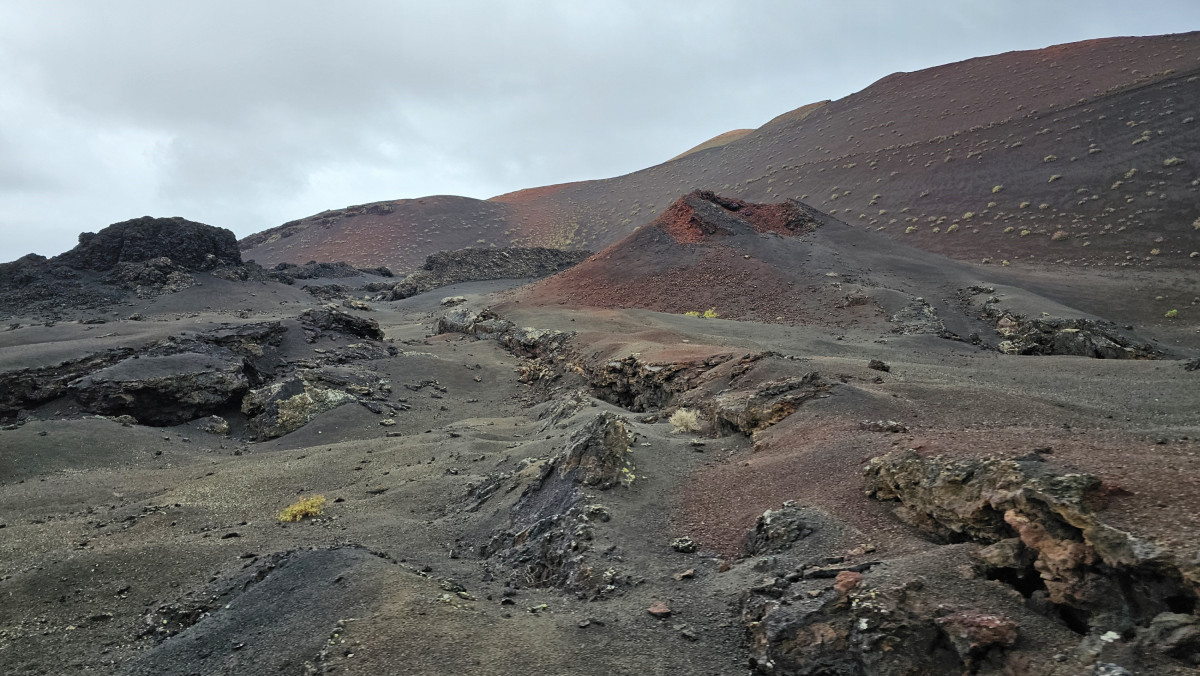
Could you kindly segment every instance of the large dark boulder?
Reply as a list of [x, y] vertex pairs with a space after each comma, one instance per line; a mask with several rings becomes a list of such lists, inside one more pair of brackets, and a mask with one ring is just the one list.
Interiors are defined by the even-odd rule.
[[208, 415], [238, 403], [250, 386], [243, 358], [224, 348], [206, 346], [197, 351], [127, 359], [109, 367], [91, 373], [70, 383], [68, 389], [87, 411], [104, 415], [131, 415], [144, 425], [171, 426]]
[[241, 259], [235, 236], [231, 231], [179, 218], [154, 218], [148, 216], [110, 225], [97, 233], [81, 233], [76, 248], [55, 258], [55, 262], [79, 269], [107, 271], [122, 263], [140, 263], [162, 257], [170, 258], [172, 262], [189, 270], [204, 270], [223, 265], [241, 265]]

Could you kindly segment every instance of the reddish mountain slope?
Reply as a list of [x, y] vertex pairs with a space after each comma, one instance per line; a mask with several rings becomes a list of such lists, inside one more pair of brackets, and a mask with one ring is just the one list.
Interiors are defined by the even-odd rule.
[[408, 199], [362, 205], [327, 211], [250, 236], [240, 241], [244, 259], [268, 265], [284, 262], [343, 261], [362, 266], [386, 265], [405, 271], [419, 268], [429, 254], [438, 251], [508, 243], [507, 224], [513, 217], [512, 210], [500, 203], [453, 196], [431, 196], [418, 199]]
[[330, 217], [325, 213], [244, 239], [244, 256], [268, 263], [319, 258], [412, 268], [430, 252], [485, 240], [499, 244], [600, 247], [614, 243], [665, 208], [679, 194], [701, 187], [758, 203], [796, 197], [858, 227], [867, 227], [912, 245], [962, 259], [1035, 260], [1080, 265], [1197, 265], [1190, 256], [1200, 245], [1200, 124], [1200, 32], [1168, 36], [1105, 39], [979, 58], [913, 73], [896, 73], [847, 98], [786, 113], [737, 140], [621, 177], [520, 191], [484, 202], [444, 197], [390, 203], [391, 213]]

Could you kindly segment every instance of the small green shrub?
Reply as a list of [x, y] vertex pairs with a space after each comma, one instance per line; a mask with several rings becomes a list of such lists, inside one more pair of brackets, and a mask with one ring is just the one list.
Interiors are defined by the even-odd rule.
[[1177, 317], [1178, 313], [1177, 309], [1172, 309], [1165, 313], [1164, 317], [1169, 319]]

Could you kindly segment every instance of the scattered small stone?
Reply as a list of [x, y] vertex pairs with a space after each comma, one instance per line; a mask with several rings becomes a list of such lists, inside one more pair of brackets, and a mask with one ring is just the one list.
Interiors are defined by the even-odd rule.
[[697, 549], [697, 543], [690, 537], [685, 536], [674, 539], [671, 543], [672, 550], [682, 553], [694, 553]]
[[672, 612], [669, 606], [665, 603], [661, 601], [655, 601], [648, 609], [648, 611], [652, 616], [663, 619], [671, 616]]
[[368, 303], [354, 299], [345, 299], [342, 303], [343, 307], [364, 311], [373, 311], [373, 308]]
[[379, 423], [381, 426], [388, 427], [395, 426], [396, 423], [394, 419], [386, 418], [387, 419], [380, 420]]
[[213, 415], [201, 420], [200, 429], [204, 432], [215, 435], [227, 435], [231, 431], [227, 420], [221, 416]]
[[891, 420], [878, 420], [876, 421], [863, 421], [860, 425], [861, 428], [867, 431], [887, 433], [906, 433], [910, 430], [907, 426], [899, 422]]
[[843, 570], [836, 575], [834, 589], [840, 593], [846, 593], [858, 587], [863, 578], [862, 574], [853, 571]]
[[691, 568], [687, 569], [687, 570], [674, 574], [673, 577], [675, 580], [680, 581], [686, 579], [690, 579], [694, 578], [695, 570]]
[[1017, 640], [1018, 627], [1016, 623], [1003, 615], [983, 613], [968, 610], [956, 612], [935, 620], [946, 634], [957, 652], [963, 657], [980, 654], [993, 646], [1007, 647], [1012, 646]]
[[874, 552], [876, 549], [875, 545], [871, 544], [864, 544], [847, 551], [847, 556], [854, 557], [865, 555], [863, 554]]
[[871, 359], [868, 364], [868, 368], [874, 370], [885, 372], [890, 372], [890, 366], [881, 360], [875, 359]]
[[686, 639], [690, 641], [696, 641], [700, 638], [692, 627], [686, 624], [681, 624], [673, 625], [673, 629], [680, 632], [681, 635]]
[[829, 565], [819, 566], [807, 568], [803, 570], [803, 577], [806, 579], [815, 579], [830, 578], [841, 579], [842, 572], [849, 572], [858, 574], [880, 564], [880, 561], [869, 561], [856, 564], [849, 564], [837, 563]]
[[586, 506], [585, 514], [590, 521], [595, 521], [608, 522], [611, 518], [611, 514], [606, 506], [598, 504], [594, 504]]

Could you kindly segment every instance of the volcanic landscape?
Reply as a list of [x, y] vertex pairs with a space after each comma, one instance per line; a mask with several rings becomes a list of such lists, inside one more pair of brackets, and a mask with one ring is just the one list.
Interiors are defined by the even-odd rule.
[[484, 200], [439, 195], [333, 209], [237, 240], [231, 231], [181, 218], [137, 218], [82, 234], [71, 252], [0, 263], [0, 670], [6, 674], [506, 674], [1043, 675], [1200, 674], [1200, 175], [1200, 33], [1088, 41], [895, 74], [846, 99], [808, 104], [753, 130], [732, 130], [658, 166], [613, 179], [540, 187]]

